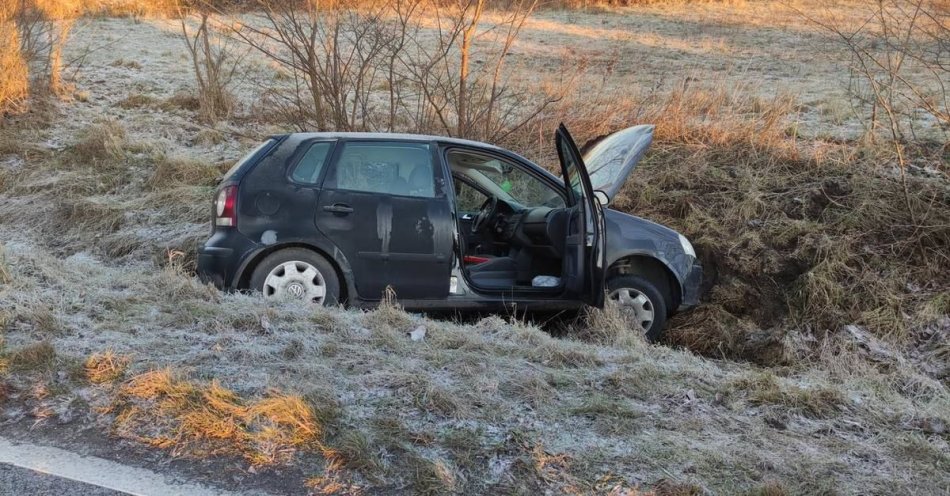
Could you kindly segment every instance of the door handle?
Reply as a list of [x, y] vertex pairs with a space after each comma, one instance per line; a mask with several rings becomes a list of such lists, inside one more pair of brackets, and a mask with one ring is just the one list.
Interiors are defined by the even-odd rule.
[[324, 206], [322, 210], [329, 212], [343, 214], [348, 214], [354, 212], [354, 209], [348, 205], [340, 203], [337, 203], [332, 205]]

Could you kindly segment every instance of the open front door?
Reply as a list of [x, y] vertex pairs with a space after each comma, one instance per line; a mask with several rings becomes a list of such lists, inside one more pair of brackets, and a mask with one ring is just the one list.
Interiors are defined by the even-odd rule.
[[578, 150], [566, 127], [562, 123], [556, 132], [555, 139], [568, 198], [573, 208], [566, 241], [564, 281], [567, 292], [592, 306], [601, 307], [604, 305], [606, 260], [606, 231], [603, 208], [599, 201], [595, 198], [589, 175]]

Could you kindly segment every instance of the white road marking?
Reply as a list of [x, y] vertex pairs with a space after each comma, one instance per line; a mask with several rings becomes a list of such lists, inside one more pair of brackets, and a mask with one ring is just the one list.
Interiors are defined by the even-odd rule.
[[93, 456], [84, 456], [58, 448], [41, 446], [25, 443], [15, 443], [0, 437], [0, 463], [7, 464], [26, 469], [137, 496], [178, 496], [227, 496], [235, 494], [192, 483], [177, 483], [160, 474], [147, 469], [129, 466]]

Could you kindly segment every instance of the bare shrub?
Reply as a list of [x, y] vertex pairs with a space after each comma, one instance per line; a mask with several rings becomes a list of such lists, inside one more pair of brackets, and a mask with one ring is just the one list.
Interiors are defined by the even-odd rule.
[[897, 141], [916, 135], [920, 114], [927, 114], [946, 131], [950, 131], [950, 67], [945, 60], [950, 48], [950, 3], [931, 0], [876, 0], [868, 3], [866, 10], [866, 22], [854, 27], [841, 23], [833, 18], [829, 20], [808, 16], [811, 21], [836, 37], [851, 55], [851, 95], [869, 111], [869, 131], [875, 134], [883, 123], [885, 132], [891, 140]]
[[[0, 115], [17, 110], [25, 100], [28, 95], [28, 79], [27, 66], [21, 54], [20, 38], [16, 27], [4, 11], [0, 10]], [[0, 6], [1, 10], [8, 7]]]
[[[921, 227], [933, 225], [933, 208], [914, 201], [907, 178], [909, 162], [906, 147], [907, 139], [916, 138], [921, 114], [929, 115], [934, 124], [924, 126], [931, 140], [935, 130], [945, 148], [950, 132], [950, 68], [946, 60], [950, 47], [950, 3], [930, 0], [877, 0], [868, 5], [867, 21], [853, 28], [836, 21], [803, 14], [808, 19], [836, 37], [851, 55], [851, 94], [861, 107], [868, 109], [868, 138], [875, 139], [882, 130], [892, 149], [901, 179], [904, 203], [913, 225]], [[920, 244], [918, 256], [928, 257], [928, 250]]]
[[[3, 56], [0, 60], [10, 68], [14, 69], [10, 76], [4, 71], [5, 76], [10, 77], [15, 81], [22, 81], [21, 72], [27, 69], [19, 69], [20, 63], [15, 61], [16, 57], [6, 52], [19, 49], [19, 58], [33, 75], [32, 79], [33, 93], [38, 89], [61, 97], [69, 93], [72, 88], [64, 82], [63, 74], [66, 64], [63, 57], [63, 51], [76, 21], [85, 11], [86, 6], [81, 0], [3, 0], [0, 4], [0, 35], [3, 39]], [[8, 33], [7, 23], [15, 24], [18, 34], [14, 36]], [[25, 94], [21, 92], [19, 95], [21, 99]], [[14, 83], [19, 87], [22, 83]]]
[[199, 112], [202, 119], [210, 123], [229, 116], [233, 110], [235, 100], [228, 87], [231, 83], [238, 67], [238, 62], [231, 49], [230, 38], [217, 35], [210, 13], [205, 9], [199, 9], [194, 15], [194, 27], [189, 27], [190, 17], [182, 10], [181, 23], [182, 36], [188, 50], [196, 79], [198, 92]]
[[[509, 53], [525, 22], [538, 6], [537, 0], [523, 0], [512, 2], [494, 14], [490, 28], [480, 29], [488, 5], [485, 0], [460, 0], [428, 7], [425, 11], [434, 16], [438, 28], [435, 43], [418, 34], [409, 38], [413, 45], [403, 63], [405, 72], [422, 98], [417, 112], [412, 115], [415, 130], [497, 142], [520, 130], [551, 105], [562, 99], [570, 88], [569, 84], [554, 87], [551, 91], [518, 87], [511, 83], [507, 64]], [[477, 51], [480, 63], [473, 68], [470, 60]]]
[[271, 92], [271, 99], [281, 113], [298, 128], [321, 130], [334, 129], [343, 131], [362, 130], [370, 127], [370, 93], [380, 77], [379, 64], [387, 46], [394, 38], [390, 26], [381, 19], [389, 7], [387, 3], [373, 3], [356, 8], [356, 3], [340, 2], [308, 2], [301, 4], [276, 0], [258, 0], [260, 10], [254, 22], [241, 23], [238, 36], [289, 75], [291, 82], [289, 90]]
[[[35, 14], [26, 13], [25, 16], [32, 16], [46, 23], [48, 27], [44, 29], [48, 42], [48, 48], [45, 54], [45, 71], [47, 76], [48, 89], [55, 95], [62, 96], [68, 93], [70, 89], [63, 81], [63, 72], [64, 68], [63, 51], [77, 18], [83, 13], [83, 3], [79, 0], [31, 0]], [[30, 6], [24, 8], [30, 10]]]
[[[516, 2], [493, 16], [491, 29], [481, 29], [487, 6], [485, 0], [468, 0], [449, 3], [420, 0], [381, 0], [373, 2], [309, 2], [302, 4], [272, 0], [259, 0], [260, 12], [254, 20], [240, 23], [239, 37], [270, 60], [289, 83], [277, 89], [268, 81], [267, 99], [280, 118], [301, 130], [375, 130], [427, 132], [497, 141], [520, 128], [565, 94], [562, 87], [546, 93], [516, 88], [509, 80], [506, 61], [520, 30], [537, 5], [535, 0]], [[481, 63], [474, 66], [471, 61], [476, 49]]]

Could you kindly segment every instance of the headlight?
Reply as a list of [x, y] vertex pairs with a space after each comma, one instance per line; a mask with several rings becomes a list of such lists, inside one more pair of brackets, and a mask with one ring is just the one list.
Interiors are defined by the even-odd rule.
[[679, 236], [679, 240], [684, 252], [694, 258], [696, 258], [696, 253], [693, 247], [687, 238], [681, 234]]

